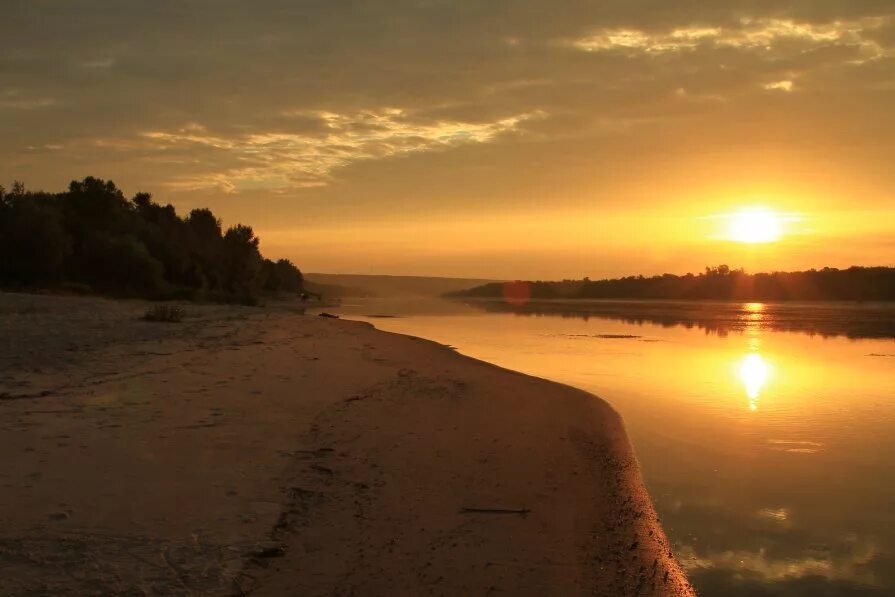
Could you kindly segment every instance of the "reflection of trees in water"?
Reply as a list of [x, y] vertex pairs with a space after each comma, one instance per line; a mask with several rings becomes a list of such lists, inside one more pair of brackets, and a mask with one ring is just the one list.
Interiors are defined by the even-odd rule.
[[850, 338], [895, 338], [895, 305], [805, 304], [712, 303], [658, 301], [531, 301], [513, 304], [499, 300], [465, 300], [465, 304], [493, 313], [511, 313], [522, 316], [573, 318], [587, 320], [594, 318], [613, 320], [635, 325], [654, 324], [664, 327], [680, 327], [704, 330], [706, 334], [725, 336], [732, 332], [740, 333], [753, 330], [766, 330], [803, 333], [825, 337], [844, 336]]

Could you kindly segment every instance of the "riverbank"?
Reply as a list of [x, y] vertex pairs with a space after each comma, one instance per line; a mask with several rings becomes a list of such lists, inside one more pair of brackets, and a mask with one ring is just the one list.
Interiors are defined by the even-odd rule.
[[606, 403], [580, 391], [473, 360], [433, 342], [378, 331], [366, 324], [301, 315], [297, 305], [279, 304], [262, 308], [186, 305], [182, 323], [142, 322], [146, 302], [0, 294], [0, 449], [3, 455], [0, 500], [0, 594], [108, 592], [335, 595], [603, 594], [690, 595], [650, 504], [620, 419]]

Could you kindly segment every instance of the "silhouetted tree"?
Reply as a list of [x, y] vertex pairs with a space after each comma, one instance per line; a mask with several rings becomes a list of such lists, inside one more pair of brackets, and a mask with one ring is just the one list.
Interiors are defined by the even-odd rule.
[[262, 259], [259, 249], [260, 240], [255, 236], [253, 229], [249, 226], [238, 224], [226, 230], [223, 240], [224, 287], [225, 291], [248, 302], [257, 292], [263, 284], [262, 271]]
[[0, 190], [0, 274], [0, 278], [24, 285], [56, 282], [62, 277], [64, 264], [71, 250], [71, 241], [62, 224], [62, 215], [43, 198], [32, 198], [27, 195], [21, 183], [15, 183], [10, 194]]
[[303, 276], [296, 266], [286, 259], [281, 259], [275, 262], [265, 259], [263, 263], [263, 269], [264, 289], [270, 292], [276, 292], [280, 291], [291, 292], [301, 292], [304, 287]]
[[103, 292], [154, 297], [181, 296], [253, 303], [261, 290], [301, 293], [303, 286], [301, 272], [288, 260], [271, 261], [262, 259], [259, 249], [260, 242], [250, 226], [236, 225], [223, 234], [220, 220], [208, 209], [194, 209], [185, 220], [178, 216], [173, 206], [156, 204], [149, 193], [139, 192], [129, 201], [111, 181], [88, 177], [81, 181], [73, 181], [65, 193], [28, 192], [22, 183], [16, 181], [9, 191], [0, 188], [0, 286], [14, 286], [75, 284], [88, 286]]

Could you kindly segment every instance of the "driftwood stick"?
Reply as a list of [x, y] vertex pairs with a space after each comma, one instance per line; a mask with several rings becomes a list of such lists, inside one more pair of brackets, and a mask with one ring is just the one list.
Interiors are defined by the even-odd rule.
[[515, 514], [524, 515], [529, 513], [532, 511], [527, 508], [504, 508], [482, 507], [461, 507], [461, 512], [466, 513], [479, 513], [502, 514]]

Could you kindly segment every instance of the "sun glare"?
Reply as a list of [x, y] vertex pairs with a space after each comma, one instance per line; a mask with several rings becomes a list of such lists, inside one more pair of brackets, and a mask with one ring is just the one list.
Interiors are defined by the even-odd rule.
[[753, 411], [757, 410], [757, 405], [759, 396], [763, 388], [766, 384], [770, 376], [771, 370], [769, 363], [757, 353], [750, 353], [744, 357], [739, 361], [738, 376], [744, 387], [749, 401], [749, 408]]
[[778, 241], [782, 234], [782, 218], [780, 214], [763, 208], [749, 208], [740, 211], [730, 216], [727, 234], [728, 239], [736, 242], [751, 243], [765, 243]]

